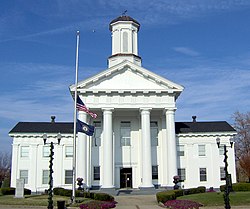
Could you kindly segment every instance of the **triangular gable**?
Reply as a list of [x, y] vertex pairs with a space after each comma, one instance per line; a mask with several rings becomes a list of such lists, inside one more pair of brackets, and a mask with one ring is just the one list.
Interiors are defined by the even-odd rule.
[[[166, 79], [146, 69], [134, 64], [126, 60], [121, 63], [110, 68], [92, 77], [82, 81], [78, 83], [78, 89], [90, 91], [105, 91], [122, 90], [129, 91], [127, 90], [135, 91], [139, 91], [143, 90], [150, 91], [163, 91], [182, 92], [184, 88], [180, 85]], [[70, 86], [71, 92], [74, 88], [74, 85]]]

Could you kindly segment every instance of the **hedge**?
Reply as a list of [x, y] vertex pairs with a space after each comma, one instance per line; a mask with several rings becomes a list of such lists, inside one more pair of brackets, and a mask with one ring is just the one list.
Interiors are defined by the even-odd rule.
[[159, 192], [156, 195], [157, 201], [160, 202], [164, 203], [169, 200], [173, 200], [180, 196], [183, 196], [183, 194], [188, 195], [190, 194], [205, 193], [206, 189], [205, 187], [199, 187], [197, 188], [192, 188], [183, 190], [179, 189], [181, 190], [171, 190]]
[[94, 193], [94, 200], [107, 201], [114, 201], [114, 197], [108, 194], [104, 193]]
[[[96, 200], [105, 201], [113, 201], [114, 199], [114, 197], [108, 194], [104, 193], [98, 193], [88, 192], [76, 190], [76, 196], [79, 197], [83, 197], [92, 199]], [[61, 188], [57, 187], [59, 188], [54, 188], [53, 191], [55, 195], [66, 196], [71, 196], [72, 194], [72, 190], [64, 189], [65, 188]]]
[[[236, 183], [232, 184], [232, 187], [233, 191], [250, 191], [250, 183]], [[221, 191], [224, 191], [225, 189], [225, 185], [221, 185], [220, 188]]]
[[157, 202], [165, 203], [166, 202], [169, 200], [173, 200], [177, 198], [176, 197], [174, 190], [170, 190], [172, 191], [165, 191], [159, 192], [156, 194]]
[[[4, 195], [15, 195], [15, 188], [10, 187], [8, 188], [1, 188], [0, 191], [1, 189], [1, 194]], [[30, 195], [31, 194], [31, 190], [24, 188], [24, 195]]]

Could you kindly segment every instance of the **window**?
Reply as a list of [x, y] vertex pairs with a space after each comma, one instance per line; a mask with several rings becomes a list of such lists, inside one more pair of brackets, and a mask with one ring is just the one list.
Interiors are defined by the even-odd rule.
[[65, 156], [66, 158], [73, 157], [73, 146], [66, 146], [65, 149]]
[[96, 166], [92, 169], [95, 171], [93, 173], [94, 177], [93, 175], [94, 180], [100, 180], [100, 166]]
[[226, 175], [225, 172], [224, 167], [220, 167], [220, 180], [225, 180], [226, 179]]
[[99, 121], [95, 121], [94, 124], [95, 129], [94, 136], [92, 138], [93, 141], [92, 146], [101, 146], [101, 137], [102, 129], [101, 122]]
[[121, 138], [121, 146], [130, 146], [130, 139], [131, 127], [130, 122], [121, 122], [120, 132]]
[[24, 184], [28, 184], [28, 170], [20, 170], [20, 179], [24, 179]]
[[206, 168], [200, 168], [200, 181], [207, 181], [207, 175]]
[[179, 145], [177, 148], [177, 155], [180, 156], [184, 156], [185, 152], [184, 154], [184, 145]]
[[48, 146], [43, 146], [43, 157], [49, 157], [50, 153], [50, 147]]
[[151, 146], [158, 146], [158, 123], [156, 122], [150, 122], [151, 141]]
[[42, 176], [42, 184], [48, 184], [49, 182], [49, 170], [43, 170], [42, 173], [43, 171]]
[[29, 146], [21, 146], [21, 157], [29, 157]]
[[179, 176], [181, 181], [187, 180], [186, 179], [186, 175], [185, 168], [178, 168], [178, 176]]
[[65, 170], [65, 184], [72, 184], [73, 178], [73, 171], [71, 170]]
[[198, 148], [199, 156], [206, 156], [206, 154], [205, 145], [198, 145]]
[[224, 155], [224, 145], [220, 145], [219, 150], [219, 155]]
[[152, 179], [158, 179], [158, 166], [152, 166]]

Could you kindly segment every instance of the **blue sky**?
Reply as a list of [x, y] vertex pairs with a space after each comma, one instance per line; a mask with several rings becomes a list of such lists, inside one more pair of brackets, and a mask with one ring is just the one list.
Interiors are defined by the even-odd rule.
[[127, 9], [127, 14], [137, 20], [141, 25], [139, 33], [139, 55], [143, 58], [142, 66], [185, 87], [184, 91], [177, 101], [176, 121], [191, 121], [191, 115], [197, 115], [198, 121], [217, 121], [225, 120], [232, 123], [232, 114], [237, 111], [244, 112], [249, 111], [250, 103], [249, 95], [250, 85], [250, 0], [244, 0], [137, 0], [39, 0], [1, 0], [0, 5], [0, 88], [0, 151], [11, 151], [11, 139], [7, 133], [20, 121], [50, 121], [50, 115], [56, 115], [56, 121], [73, 121], [73, 102], [68, 89], [70, 84], [74, 84], [75, 74], [75, 63], [76, 31], [81, 30], [79, 57], [79, 81], [89, 77], [107, 68], [107, 59], [111, 54], [111, 35], [109, 29], [109, 22], [120, 15]]

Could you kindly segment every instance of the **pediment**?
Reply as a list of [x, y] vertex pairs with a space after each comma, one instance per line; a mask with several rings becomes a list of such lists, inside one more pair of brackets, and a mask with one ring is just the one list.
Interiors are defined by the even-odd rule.
[[[129, 91], [133, 92], [140, 91], [155, 91], [159, 92], [164, 91], [175, 92], [179, 92], [179, 93], [183, 91], [183, 87], [180, 85], [170, 81], [146, 69], [136, 65], [126, 60], [125, 61], [102, 72], [88, 79], [82, 81], [78, 83], [78, 87], [77, 87], [79, 91], [94, 91], [92, 92], [105, 91], [111, 92], [114, 91], [124, 91], [128, 92]], [[74, 85], [70, 86], [71, 91], [74, 89]]]

